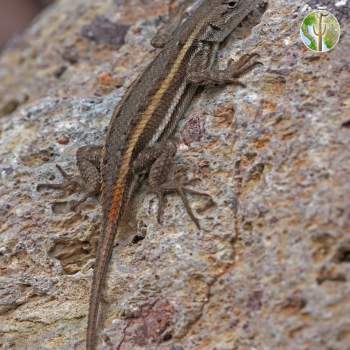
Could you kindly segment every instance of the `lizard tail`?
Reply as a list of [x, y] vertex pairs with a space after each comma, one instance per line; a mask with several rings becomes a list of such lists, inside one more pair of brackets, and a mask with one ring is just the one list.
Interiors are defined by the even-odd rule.
[[113, 244], [119, 219], [121, 215], [121, 211], [123, 200], [123, 196], [125, 192], [125, 188], [124, 183], [116, 186], [113, 198], [113, 205], [109, 212], [108, 218], [104, 218], [105, 225], [104, 227], [98, 243], [98, 248], [96, 258], [96, 263], [94, 271], [90, 296], [88, 322], [86, 341], [86, 350], [95, 350], [97, 342], [97, 329], [98, 317], [101, 295], [104, 282], [113, 248]]

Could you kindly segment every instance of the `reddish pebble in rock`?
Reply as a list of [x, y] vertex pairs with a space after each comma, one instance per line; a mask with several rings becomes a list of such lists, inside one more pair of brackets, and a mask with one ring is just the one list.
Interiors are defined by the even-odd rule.
[[181, 136], [182, 140], [186, 145], [190, 145], [193, 142], [198, 142], [202, 139], [205, 129], [204, 120], [202, 116], [196, 115], [195, 115], [187, 121], [181, 132]]
[[63, 135], [59, 137], [57, 141], [59, 144], [64, 145], [68, 144], [70, 140], [68, 136], [67, 135]]

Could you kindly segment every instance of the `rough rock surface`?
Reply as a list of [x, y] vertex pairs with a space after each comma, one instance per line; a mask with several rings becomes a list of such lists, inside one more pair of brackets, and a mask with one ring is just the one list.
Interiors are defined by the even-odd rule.
[[[101, 349], [312, 350], [349, 350], [350, 344], [350, 47], [349, 4], [347, 0], [335, 1], [270, 0], [268, 8], [258, 25], [241, 40], [230, 40], [222, 55], [222, 63], [245, 52], [258, 51], [264, 64], [242, 78], [247, 88], [230, 87], [207, 90], [196, 99], [179, 129], [184, 141], [178, 153], [177, 163], [187, 167], [190, 177], [200, 177], [195, 187], [211, 194], [216, 205], [209, 205], [204, 199], [194, 197], [192, 203], [204, 229], [199, 232], [189, 219], [177, 197], [168, 197], [163, 226], [156, 223], [157, 200], [143, 188], [125, 232], [131, 240], [113, 255], [104, 293]], [[99, 229], [100, 212], [97, 200], [90, 199], [78, 212], [70, 212], [67, 201], [80, 195], [65, 196], [52, 190], [36, 191], [36, 183], [61, 180], [54, 164], [59, 164], [70, 173], [75, 173], [75, 151], [79, 146], [102, 142], [112, 111], [127, 87], [156, 53], [148, 43], [168, 12], [169, 0], [59, 0], [41, 15], [23, 37], [12, 43], [0, 58], [0, 348], [8, 349], [84, 349], [84, 344], [89, 291]], [[315, 54], [307, 50], [299, 39], [299, 25], [310, 8], [323, 3], [340, 19], [343, 34], [336, 49], [326, 54]]]

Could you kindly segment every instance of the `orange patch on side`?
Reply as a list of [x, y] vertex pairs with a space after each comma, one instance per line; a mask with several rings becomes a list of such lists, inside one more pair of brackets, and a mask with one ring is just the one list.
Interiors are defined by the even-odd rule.
[[123, 194], [124, 192], [125, 186], [122, 182], [122, 184], [119, 184], [115, 189], [113, 199], [112, 206], [109, 213], [109, 224], [112, 225], [114, 224], [119, 215], [122, 201]]

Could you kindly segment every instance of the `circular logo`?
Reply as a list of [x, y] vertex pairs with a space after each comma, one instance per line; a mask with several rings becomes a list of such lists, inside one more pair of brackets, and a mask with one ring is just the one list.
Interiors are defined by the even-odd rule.
[[306, 47], [313, 51], [318, 52], [325, 52], [329, 51], [335, 47], [338, 43], [341, 31], [339, 23], [335, 16], [329, 12], [321, 10], [322, 11], [313, 11], [306, 16], [300, 28], [300, 35], [302, 40]]

